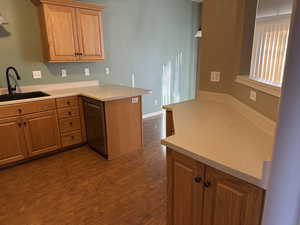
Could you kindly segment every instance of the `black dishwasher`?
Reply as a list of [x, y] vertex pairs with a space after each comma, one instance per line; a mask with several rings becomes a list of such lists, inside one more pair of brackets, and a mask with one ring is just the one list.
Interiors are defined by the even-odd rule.
[[85, 116], [86, 127], [87, 139], [88, 144], [91, 148], [99, 153], [104, 156], [107, 156], [106, 136], [106, 132], [105, 115], [104, 102], [85, 97], [83, 97], [84, 108]]

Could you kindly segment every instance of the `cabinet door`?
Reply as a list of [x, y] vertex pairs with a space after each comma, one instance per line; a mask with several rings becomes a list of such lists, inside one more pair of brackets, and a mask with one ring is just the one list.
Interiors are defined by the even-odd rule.
[[28, 147], [29, 155], [32, 156], [55, 150], [60, 147], [60, 138], [56, 111], [49, 111], [41, 113], [37, 113], [26, 116], [23, 117], [26, 142]]
[[202, 181], [204, 174], [204, 166], [191, 159], [184, 156], [168, 149], [167, 153], [168, 173], [168, 221], [167, 225], [201, 225], [202, 216], [203, 196], [203, 185]]
[[252, 185], [233, 177], [211, 168], [207, 167], [206, 172], [206, 184], [204, 196], [204, 200], [203, 225], [259, 225], [261, 222], [261, 214], [263, 205], [264, 191]]
[[92, 10], [78, 9], [77, 10], [78, 32], [80, 52], [80, 61], [91, 61], [104, 60], [103, 34], [102, 24], [101, 17], [101, 12]]
[[0, 152], [0, 165], [2, 165], [13, 162], [18, 161], [23, 159], [27, 156], [23, 130], [21, 123], [21, 119], [17, 117], [13, 118], [5, 119], [0, 120], [0, 145], [1, 143]]
[[62, 6], [46, 4], [43, 4], [43, 16], [44, 20], [46, 26], [45, 37], [48, 41], [48, 45], [44, 48], [49, 49], [48, 56], [48, 60], [53, 62], [60, 61], [77, 61], [79, 56], [75, 53], [79, 53], [77, 33], [76, 18], [76, 9], [71, 7]]

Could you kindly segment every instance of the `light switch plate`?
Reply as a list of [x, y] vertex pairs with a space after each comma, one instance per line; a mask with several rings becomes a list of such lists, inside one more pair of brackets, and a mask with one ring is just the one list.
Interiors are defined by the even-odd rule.
[[61, 76], [63, 77], [67, 77], [67, 73], [66, 69], [62, 69], [61, 72]]
[[90, 69], [89, 68], [85, 68], [84, 70], [85, 74], [85, 76], [90, 76]]
[[131, 99], [133, 104], [135, 104], [139, 102], [139, 98], [137, 97], [135, 97]]
[[253, 101], [256, 101], [257, 97], [257, 94], [254, 90], [250, 90], [250, 94], [249, 98]]
[[210, 81], [213, 82], [220, 82], [221, 72], [214, 71], [212, 72], [211, 73], [211, 77]]
[[32, 71], [33, 77], [35, 79], [41, 79], [42, 77], [41, 71]]

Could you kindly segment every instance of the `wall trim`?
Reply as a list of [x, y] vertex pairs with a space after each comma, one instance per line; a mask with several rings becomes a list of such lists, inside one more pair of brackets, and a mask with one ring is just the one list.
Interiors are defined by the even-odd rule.
[[[97, 80], [93, 80], [89, 81], [83, 81], [73, 82], [57, 83], [49, 84], [37, 85], [33, 85], [21, 86], [17, 87], [17, 92], [22, 92], [41, 91], [50, 91], [60, 89], [78, 88], [82, 87], [99, 86], [100, 84], [101, 83]], [[0, 88], [0, 93], [3, 94], [7, 93], [7, 88]]]
[[266, 133], [272, 136], [274, 136], [276, 131], [276, 122], [272, 120], [255, 110], [249, 106], [240, 101], [234, 97], [228, 94], [211, 92], [203, 91], [199, 91], [198, 99], [203, 100], [215, 101], [218, 102], [228, 104], [245, 117]]
[[235, 82], [245, 85], [263, 92], [269, 94], [273, 96], [280, 97], [281, 95], [281, 87], [265, 83], [254, 80], [245, 75], [239, 75], [238, 77], [237, 75]]
[[145, 119], [155, 117], [163, 114], [165, 112], [161, 110], [161, 111], [154, 112], [152, 113], [148, 113], [143, 115], [143, 119]]

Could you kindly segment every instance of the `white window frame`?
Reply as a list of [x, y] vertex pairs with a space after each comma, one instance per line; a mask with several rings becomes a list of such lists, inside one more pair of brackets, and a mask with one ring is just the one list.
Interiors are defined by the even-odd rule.
[[[281, 96], [281, 83], [276, 83], [265, 81], [267, 80], [256, 79], [252, 76], [251, 78], [251, 74], [247, 75], [238, 75], [236, 78], [235, 82], [239, 83], [258, 90], [263, 92], [274, 96], [279, 97]], [[285, 17], [290, 17], [290, 14], [283, 14], [285, 15], [280, 15], [280, 17], [287, 18]], [[260, 22], [262, 20], [264, 20], [264, 18], [259, 18]], [[265, 19], [267, 20], [269, 20], [269, 18]], [[253, 63], [252, 60], [251, 63]]]
[[269, 83], [259, 81], [252, 79], [249, 78], [249, 75], [238, 75], [236, 78], [235, 82], [245, 85], [252, 88], [263, 92], [273, 96], [280, 97], [281, 97], [281, 86], [277, 86], [273, 84], [267, 84]]

